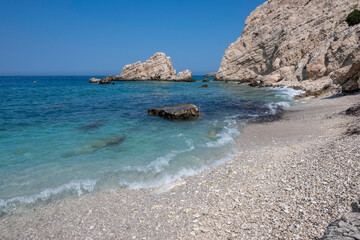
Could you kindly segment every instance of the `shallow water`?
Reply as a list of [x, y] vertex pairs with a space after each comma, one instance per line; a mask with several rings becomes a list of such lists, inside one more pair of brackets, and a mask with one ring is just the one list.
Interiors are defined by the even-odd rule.
[[[235, 153], [235, 139], [241, 135], [239, 127], [249, 121], [257, 118], [276, 114], [278, 107], [293, 104], [292, 97], [300, 91], [284, 88], [252, 88], [234, 83], [213, 82], [201, 83], [202, 77], [196, 77], [197, 83], [151, 82], [117, 82], [113, 85], [88, 84], [88, 77], [0, 77], [0, 212], [5, 212], [23, 204], [51, 201], [65, 196], [120, 187], [140, 188], [156, 186], [199, 171], [225, 160]], [[147, 115], [147, 109], [182, 103], [192, 103], [198, 106], [202, 115], [197, 121], [172, 121]], [[200, 88], [204, 84], [208, 84], [209, 88]]]

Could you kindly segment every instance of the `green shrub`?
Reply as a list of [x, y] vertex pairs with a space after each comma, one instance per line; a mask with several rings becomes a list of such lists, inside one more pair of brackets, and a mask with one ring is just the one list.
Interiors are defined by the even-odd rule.
[[355, 9], [347, 16], [346, 21], [347, 22], [349, 26], [353, 26], [360, 23], [360, 11], [356, 9]]

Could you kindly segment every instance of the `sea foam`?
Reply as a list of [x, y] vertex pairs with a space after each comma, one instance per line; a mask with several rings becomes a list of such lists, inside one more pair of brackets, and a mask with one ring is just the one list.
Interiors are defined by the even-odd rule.
[[75, 194], [79, 196], [85, 193], [89, 193], [94, 191], [94, 188], [96, 184], [97, 180], [74, 180], [70, 182], [59, 186], [55, 188], [51, 188], [45, 189], [38, 193], [24, 195], [11, 198], [7, 199], [0, 199], [0, 215], [10, 211], [23, 204], [30, 205], [48, 201], [51, 199], [59, 199], [66, 195], [71, 195]]

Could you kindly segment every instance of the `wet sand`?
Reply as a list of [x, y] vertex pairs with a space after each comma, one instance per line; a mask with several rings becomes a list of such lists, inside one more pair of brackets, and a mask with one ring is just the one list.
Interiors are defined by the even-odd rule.
[[193, 176], [184, 178], [174, 183], [155, 188], [138, 190], [124, 189], [95, 193], [63, 200], [29, 209], [19, 209], [12, 214], [0, 217], [0, 239], [314, 239], [322, 236], [327, 225], [350, 209], [350, 203], [360, 197], [360, 135], [345, 134], [349, 126], [360, 124], [359, 117], [340, 114], [349, 107], [360, 102], [360, 94], [346, 96], [309, 100], [302, 104], [287, 109], [279, 121], [248, 124], [242, 131], [242, 135], [237, 143], [238, 153], [234, 158], [220, 165]]

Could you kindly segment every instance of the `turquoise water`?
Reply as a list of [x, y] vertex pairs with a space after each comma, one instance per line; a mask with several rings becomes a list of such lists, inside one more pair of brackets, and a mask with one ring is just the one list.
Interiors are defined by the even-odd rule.
[[[293, 103], [292, 97], [297, 91], [284, 88], [252, 88], [234, 83], [210, 82], [208, 88], [201, 88], [201, 77], [196, 77], [199, 81], [194, 83], [154, 82], [118, 82], [114, 85], [88, 84], [88, 76], [82, 77], [0, 77], [0, 213], [24, 204], [33, 204], [50, 201], [70, 195], [79, 195], [90, 192], [121, 187], [142, 188], [156, 186], [199, 171], [225, 160], [234, 154], [235, 139], [241, 136], [240, 126], [253, 119], [274, 115], [280, 106], [286, 106]], [[172, 121], [147, 115], [147, 109], [182, 103], [192, 103], [198, 106], [202, 114], [198, 120], [190, 121]]]

